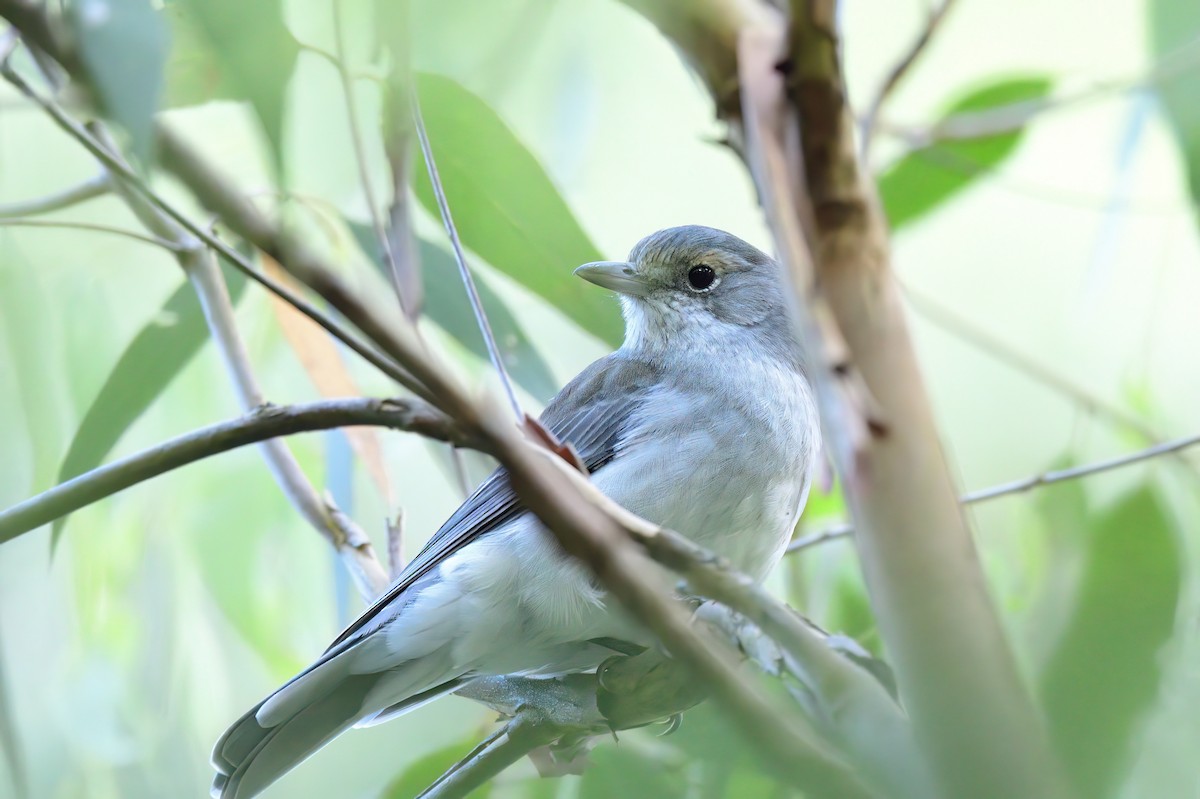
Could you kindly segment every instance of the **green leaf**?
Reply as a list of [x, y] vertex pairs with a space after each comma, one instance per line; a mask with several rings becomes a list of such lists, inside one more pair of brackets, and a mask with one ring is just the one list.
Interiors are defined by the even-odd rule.
[[282, 145], [286, 92], [299, 51], [299, 45], [284, 23], [280, 0], [176, 0], [166, 7], [177, 40], [168, 66], [167, 101], [170, 106], [194, 105], [216, 99], [247, 100], [260, 121], [275, 157], [277, 170], [282, 171]]
[[1187, 164], [1190, 190], [1193, 198], [1200, 203], [1200, 103], [1196, 102], [1194, 71], [1178, 69], [1172, 71], [1168, 66], [1185, 58], [1184, 49], [1195, 46], [1200, 37], [1200, 5], [1193, 0], [1152, 0], [1148, 3], [1150, 40], [1155, 63], [1163, 66], [1164, 78], [1153, 82], [1152, 86], [1157, 92], [1165, 114], [1174, 132]]
[[[623, 336], [618, 306], [611, 296], [571, 276], [571, 271], [582, 263], [602, 259], [539, 162], [486, 103], [456, 82], [441, 76], [420, 72], [416, 81], [424, 119], [448, 202], [463, 242], [490, 264], [551, 303], [587, 331], [616, 346]], [[435, 218], [439, 213], [426, 169], [414, 168], [416, 195]]]
[[583, 775], [580, 786], [579, 799], [610, 799], [614, 797], [637, 797], [641, 799], [670, 799], [686, 796], [686, 784], [680, 772], [640, 751], [632, 743], [598, 746], [591, 754], [591, 763]]
[[[1018, 131], [966, 140], [941, 142], [914, 150], [887, 169], [878, 181], [880, 197], [892, 228], [897, 229], [924, 216], [986, 174], [1014, 153], [1024, 132]], [[951, 103], [942, 118], [946, 119], [965, 113], [978, 112], [1023, 101], [1035, 100], [1047, 96], [1052, 85], [1050, 79], [1043, 77], [1023, 77], [1000, 80], [982, 87]]]
[[[417, 760], [387, 786], [380, 799], [410, 799], [419, 795], [452, 766], [469, 753], [476, 744], [475, 740], [451, 745], [435, 751]], [[485, 799], [491, 793], [491, 784], [487, 783], [467, 795], [468, 799]]]
[[[185, 282], [167, 300], [160, 310], [139, 332], [126, 348], [90, 406], [72, 440], [58, 472], [57, 482], [61, 483], [99, 465], [128, 428], [161, 393], [207, 339], [208, 333], [202, 310], [191, 286]], [[245, 277], [232, 270], [224, 270], [232, 302], [236, 302], [245, 288]], [[51, 550], [56, 546], [66, 521], [64, 516], [52, 523]]]
[[[421, 238], [419, 248], [425, 290], [424, 311], [431, 319], [464, 347], [480, 358], [487, 359], [488, 353], [453, 257], [439, 247]], [[549, 368], [506, 303], [483, 280], [476, 280], [480, 298], [496, 339], [505, 366], [514, 380], [539, 401], [546, 402], [559, 388]], [[359, 245], [387, 280], [391, 277], [380, 256], [377, 240], [372, 229], [365, 224], [346, 222]]]
[[103, 113], [116, 122], [129, 134], [133, 150], [143, 162], [147, 160], [153, 140], [154, 114], [158, 109], [163, 87], [163, 73], [169, 47], [169, 31], [159, 13], [152, 9], [149, 0], [77, 0], [69, 6], [71, 28], [78, 42], [80, 56], [90, 75]]
[[298, 652], [292, 626], [297, 617], [304, 617], [309, 625], [323, 620], [298, 607], [295, 599], [279, 581], [288, 579], [286, 571], [282, 574], [263, 564], [278, 564], [278, 541], [269, 534], [278, 533], [280, 497], [262, 469], [251, 475], [239, 474], [235, 465], [232, 471], [205, 482], [192, 478], [196, 497], [208, 491], [221, 496], [221, 502], [197, 502], [189, 507], [188, 528], [200, 533], [192, 536], [192, 552], [188, 567], [199, 572], [207, 594], [249, 647], [259, 654], [275, 677], [285, 679], [305, 666], [310, 654]]
[[1128, 765], [1131, 740], [1140, 717], [1156, 697], [1160, 676], [1157, 653], [1172, 635], [1181, 584], [1180, 552], [1164, 507], [1152, 488], [1144, 487], [1124, 497], [1115, 508], [1098, 518], [1092, 518], [1081, 580], [1068, 623], [1040, 679], [1040, 691], [1055, 747], [1084, 797], [1112, 796]]

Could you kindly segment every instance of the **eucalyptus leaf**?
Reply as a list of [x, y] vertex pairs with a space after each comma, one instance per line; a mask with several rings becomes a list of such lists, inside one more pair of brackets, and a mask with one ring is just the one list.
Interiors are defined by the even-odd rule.
[[[619, 345], [624, 335], [617, 304], [607, 294], [570, 277], [572, 270], [583, 263], [602, 259], [599, 252], [583, 230], [543, 167], [493, 110], [482, 99], [447, 77], [419, 72], [416, 82], [424, 120], [448, 202], [463, 242], [494, 267], [545, 299], [584, 329], [612, 345]], [[417, 198], [435, 217], [440, 214], [426, 170], [419, 165], [413, 169]]]
[[[892, 228], [897, 229], [924, 216], [983, 177], [1014, 153], [1023, 135], [1023, 129], [1010, 132], [968, 139], [935, 143], [912, 151], [887, 169], [878, 180], [879, 194]], [[998, 80], [971, 92], [951, 103], [944, 114], [943, 119], [1046, 97], [1052, 85], [1049, 78], [1033, 76]]]
[[[201, 307], [190, 284], [185, 281], [127, 346], [91, 404], [72, 440], [58, 472], [57, 482], [62, 483], [99, 465], [126, 431], [160, 394], [207, 340], [208, 331]], [[240, 273], [225, 268], [231, 300], [236, 303], [245, 288], [245, 279]], [[67, 518], [63, 516], [52, 524], [51, 548], [56, 547]]]
[[[430, 319], [468, 350], [486, 360], [489, 356], [453, 256], [439, 247], [421, 238], [419, 248], [425, 293], [424, 310]], [[477, 288], [506, 368], [513, 379], [534, 397], [544, 403], [558, 391], [558, 385], [549, 368], [507, 304], [483, 280], [476, 280]], [[388, 281], [392, 277], [380, 256], [378, 243], [371, 228], [365, 224], [348, 222], [351, 231], [359, 245]]]
[[175, 0], [165, 7], [177, 40], [168, 67], [167, 103], [172, 106], [194, 105], [217, 99], [243, 100], [249, 102], [260, 122], [274, 154], [277, 169], [282, 173], [282, 141], [287, 87], [293, 73], [300, 46], [284, 23], [280, 0]]
[[154, 115], [158, 109], [164, 82], [164, 69], [169, 48], [169, 30], [160, 14], [151, 7], [150, 0], [77, 0], [68, 6], [70, 26], [78, 43], [80, 56], [87, 68], [101, 108], [105, 115], [119, 124], [129, 135], [134, 152], [143, 163], [148, 159], [153, 139]]
[[1128, 766], [1138, 722], [1155, 699], [1160, 679], [1159, 652], [1172, 635], [1181, 586], [1180, 551], [1165, 508], [1154, 490], [1144, 486], [1124, 497], [1112, 510], [1089, 520], [1090, 536], [1071, 616], [1040, 678], [1040, 691], [1054, 745], [1083, 797], [1113, 796]]

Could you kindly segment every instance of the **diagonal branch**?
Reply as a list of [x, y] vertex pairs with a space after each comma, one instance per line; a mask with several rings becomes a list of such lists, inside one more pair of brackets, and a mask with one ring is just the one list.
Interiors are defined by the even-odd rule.
[[112, 463], [94, 469], [0, 512], [0, 544], [136, 484], [204, 458], [244, 446], [299, 433], [355, 425], [376, 426], [411, 432], [463, 446], [482, 446], [480, 442], [449, 419], [422, 401], [414, 399], [356, 399], [322, 400], [294, 406], [264, 405], [237, 419], [219, 423], [188, 433]]
[[[967, 493], [961, 496], [960, 501], [966, 505], [980, 503], [1062, 482], [1079, 479], [1141, 463], [1155, 458], [1178, 454], [1200, 444], [1200, 433], [1160, 443], [1133, 452], [1084, 465], [1058, 470], [1053, 470]], [[795, 540], [788, 545], [787, 553], [797, 552], [828, 541], [848, 536], [853, 533], [853, 525], [842, 524]]]

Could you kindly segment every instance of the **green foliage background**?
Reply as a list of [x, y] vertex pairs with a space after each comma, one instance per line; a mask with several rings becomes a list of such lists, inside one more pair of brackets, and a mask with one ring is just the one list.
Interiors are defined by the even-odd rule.
[[[1006, 4], [962, 1], [891, 106], [873, 157], [894, 236], [896, 270], [914, 299], [913, 325], [947, 445], [967, 489], [1119, 453], [1199, 430], [1200, 244], [1196, 199], [1200, 17], [1185, 0], [1120, 0], [1098, 11], [1083, 0]], [[331, 555], [281, 497], [255, 450], [247, 449], [170, 474], [72, 516], [52, 556], [48, 529], [0, 546], [0, 766], [0, 796], [18, 795], [17, 758], [31, 797], [201, 796], [208, 788], [207, 750], [229, 721], [317, 654], [358, 605]], [[744, 167], [720, 145], [709, 99], [653, 28], [612, 0], [416, 1], [413, 64], [447, 190], [507, 358], [531, 408], [621, 337], [615, 301], [569, 276], [581, 261], [620, 257], [644, 234], [676, 223], [714, 224], [770, 248]], [[991, 582], [1027, 676], [1045, 704], [1057, 747], [1088, 796], [1195, 796], [1200, 787], [1200, 645], [1197, 640], [1200, 465], [1189, 455], [979, 506], [971, 511]], [[238, 411], [174, 259], [135, 241], [87, 232], [0, 227], [0, 502], [6, 507], [82, 469]], [[104, 87], [99, 98], [141, 156], [150, 156], [149, 116], [154, 107], [266, 204], [285, 186], [293, 198], [280, 211], [363, 286], [384, 293], [336, 71], [317, 51], [334, 51], [329, 3], [178, 0], [155, 12], [143, 0], [76, 0], [65, 5]], [[587, 776], [539, 782], [526, 762], [499, 779], [490, 797], [767, 796], [774, 790], [709, 709], [697, 709], [672, 739], [635, 731], [601, 743]], [[405, 797], [468, 749], [492, 721], [478, 706], [450, 697], [376, 729], [347, 733], [278, 784], [273, 796]], [[94, 174], [90, 158], [8, 87], [0, 85], [0, 205], [54, 192]], [[841, 541], [792, 557], [771, 580], [799, 609], [878, 650], [880, 645], [850, 547]], [[469, 377], [487, 373], [418, 161], [419, 233], [427, 283], [426, 333]], [[382, 436], [395, 497], [407, 513], [410, 555], [460, 499], [443, 450], [410, 437]], [[851, 92], [861, 106], [923, 21], [921, 3], [846, 2], [844, 24]], [[269, 398], [277, 403], [316, 397], [259, 289], [240, 291], [239, 318]], [[347, 33], [375, 197], [388, 196], [372, 4], [346, 0]], [[1018, 100], [1088, 96], [1036, 116], [1025, 133], [913, 148], [899, 132]], [[352, 513], [382, 543], [383, 498], [332, 435], [299, 437], [292, 446], [317, 486], [352, 481]], [[1091, 398], [1082, 403], [972, 342], [964, 323]], [[57, 214], [56, 218], [138, 228], [125, 206], [110, 196]], [[808, 532], [843, 518], [840, 499], [815, 492], [803, 524]], [[382, 378], [350, 364], [365, 393], [389, 393]], [[1089, 405], [1115, 408], [1134, 423], [1116, 421]]]

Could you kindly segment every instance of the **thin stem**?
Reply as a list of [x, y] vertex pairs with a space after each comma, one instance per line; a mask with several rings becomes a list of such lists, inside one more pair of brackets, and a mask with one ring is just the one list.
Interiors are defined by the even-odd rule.
[[[965, 505], [976, 504], [1062, 482], [1084, 478], [1165, 456], [1178, 454], [1200, 444], [1200, 433], [1154, 445], [1126, 454], [1072, 468], [1048, 471], [1020, 479], [966, 493], [960, 497], [960, 502]], [[831, 540], [845, 537], [853, 533], [853, 525], [841, 524], [795, 540], [787, 548], [786, 553], [794, 553]]]
[[[343, 14], [343, 0], [332, 0], [332, 8], [335, 50], [336, 55], [334, 61], [341, 83], [354, 156], [359, 175], [359, 181], [367, 204], [372, 227], [381, 253], [391, 275], [398, 275], [396, 260], [381, 214], [377, 205], [369, 174], [355, 96], [354, 80], [348, 68], [346, 58]], [[395, 281], [395, 286], [402, 308], [405, 301], [399, 282]]]
[[51, 212], [76, 205], [106, 194], [111, 188], [110, 180], [106, 171], [101, 173], [81, 183], [57, 193], [22, 202], [0, 205], [0, 220], [16, 217], [27, 217]]
[[921, 31], [908, 50], [889, 72], [864, 116], [861, 125], [862, 158], [866, 158], [882, 108], [897, 87], [907, 75], [916, 61], [929, 45], [948, 11], [955, 0], [941, 0], [940, 4], [931, 10]]
[[97, 141], [80, 125], [68, 116], [58, 105], [35, 92], [23, 78], [6, 64], [0, 64], [0, 74], [49, 114], [58, 126], [78, 141], [114, 175], [126, 181], [154, 207], [172, 219], [193, 235], [215, 250], [232, 265], [251, 279], [276, 294], [337, 338], [386, 375], [419, 394], [424, 390], [411, 376], [363, 343], [301, 297], [255, 269], [236, 250], [191, 220], [159, 196], [117, 157]]
[[0, 512], [0, 544], [136, 484], [207, 457], [281, 436], [353, 425], [377, 426], [417, 433], [432, 438], [468, 446], [479, 446], [444, 415], [418, 399], [395, 399], [389, 400], [355, 398], [326, 400], [290, 406], [264, 405], [237, 419], [214, 424], [169, 440], [118, 461], [94, 469]]
[[854, 532], [853, 524], [843, 523], [794, 540], [785, 549], [785, 554], [792, 554], [830, 541], [848, 537]]
[[963, 504], [973, 504], [1027, 491], [1038, 487], [1091, 476], [1143, 462], [1155, 458], [1176, 453], [1200, 444], [1200, 433], [1151, 446], [1138, 451], [1077, 467], [1051, 471], [1003, 484], [971, 492], [962, 497]]
[[0, 219], [0, 227], [59, 229], [69, 229], [109, 234], [123, 237], [162, 248], [173, 253], [177, 253], [179, 249], [177, 245], [170, 241], [141, 233], [96, 223], [34, 219], [14, 217]]
[[494, 366], [498, 374], [518, 424], [523, 424], [525, 416], [505, 367], [467, 262], [450, 210], [438, 172], [420, 108], [419, 99], [414, 90], [410, 94], [414, 126], [443, 222], [451, 242], [462, 280], [472, 305], [476, 320]]

